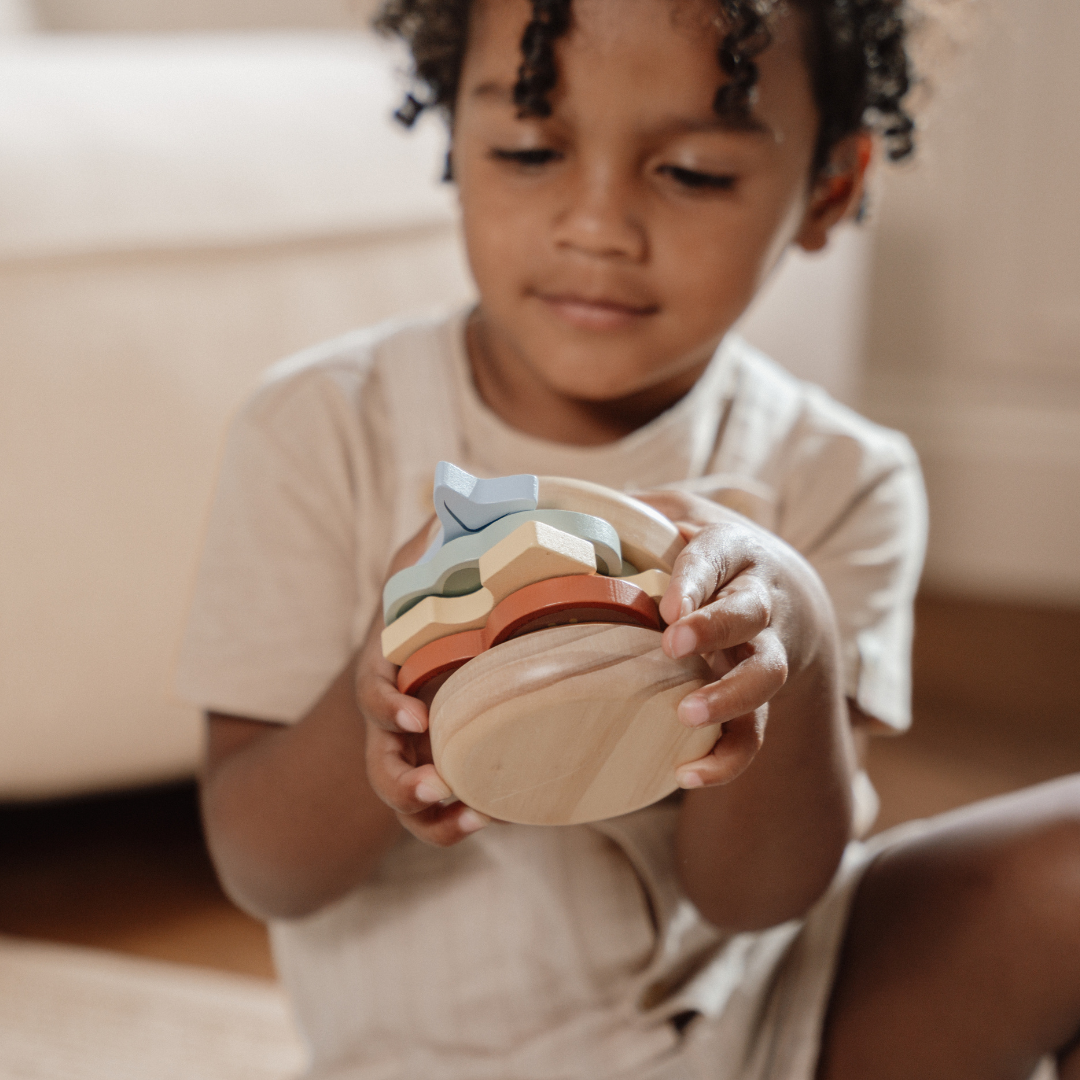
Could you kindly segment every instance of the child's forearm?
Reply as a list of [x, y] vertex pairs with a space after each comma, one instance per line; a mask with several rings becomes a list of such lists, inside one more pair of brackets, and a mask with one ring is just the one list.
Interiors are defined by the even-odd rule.
[[375, 796], [367, 781], [364, 752], [365, 728], [354, 697], [354, 665], [351, 661], [309, 713], [295, 725], [287, 726], [211, 714], [207, 760], [201, 785], [203, 816], [213, 860], [226, 891], [241, 906], [262, 918], [300, 917], [318, 910], [360, 884], [401, 833], [394, 813]]
[[718, 926], [731, 931], [761, 929], [803, 914], [824, 891], [836, 869], [851, 830], [851, 778], [854, 759], [833, 644], [828, 642], [823, 654], [795, 676], [771, 702], [763, 747], [747, 771], [729, 785], [687, 792], [681, 813], [677, 845], [678, 870], [683, 887], [705, 917]]

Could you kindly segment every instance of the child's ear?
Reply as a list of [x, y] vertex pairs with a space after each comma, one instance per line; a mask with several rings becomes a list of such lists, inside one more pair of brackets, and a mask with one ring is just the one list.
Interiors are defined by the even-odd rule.
[[825, 247], [830, 230], [845, 217], [858, 215], [864, 197], [866, 173], [873, 155], [873, 137], [867, 132], [860, 132], [844, 138], [832, 149], [828, 162], [815, 182], [804, 218], [795, 242], [808, 251], [818, 251]]

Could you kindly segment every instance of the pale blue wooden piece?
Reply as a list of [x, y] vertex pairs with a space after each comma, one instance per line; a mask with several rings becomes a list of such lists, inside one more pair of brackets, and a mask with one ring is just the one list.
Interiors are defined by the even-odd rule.
[[601, 518], [566, 510], [533, 510], [506, 515], [479, 532], [461, 536], [445, 544], [425, 563], [418, 563], [393, 575], [385, 585], [383, 595], [384, 622], [387, 626], [427, 595], [456, 596], [468, 594], [480, 589], [479, 558], [491, 547], [509, 535], [524, 522], [536, 520], [589, 541], [594, 546], [599, 573], [618, 577], [623, 567], [619, 537], [613, 527]]
[[436, 466], [433, 499], [441, 529], [418, 563], [427, 564], [444, 544], [465, 535], [475, 534], [508, 514], [536, 510], [538, 503], [538, 476], [526, 474], [486, 479], [476, 477], [447, 461], [442, 461]]

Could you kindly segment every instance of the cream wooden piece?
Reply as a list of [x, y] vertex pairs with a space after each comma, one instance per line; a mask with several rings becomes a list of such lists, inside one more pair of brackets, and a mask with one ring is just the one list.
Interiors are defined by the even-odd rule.
[[381, 637], [382, 650], [385, 657], [393, 663], [400, 666], [418, 649], [440, 638], [467, 630], [483, 628], [496, 602], [491, 592], [482, 588], [466, 595], [453, 597], [428, 596], [383, 630]]
[[685, 543], [676, 527], [665, 517], [648, 505], [623, 493], [586, 481], [554, 477], [539, 477], [539, 506], [541, 510], [572, 510], [601, 518], [613, 526], [621, 541], [623, 557], [639, 571], [659, 569], [670, 573], [675, 560]]
[[653, 803], [676, 789], [675, 768], [707, 754], [719, 736], [719, 727], [689, 730], [676, 718], [677, 703], [712, 677], [700, 656], [671, 661], [661, 650], [659, 632], [625, 625], [588, 624], [556, 627], [525, 635], [489, 649], [455, 672], [435, 695], [430, 712], [431, 742], [435, 766], [459, 799], [494, 818], [528, 824], [556, 825], [581, 823], [620, 815]]
[[539, 521], [529, 521], [519, 527], [510, 535], [483, 554], [478, 561], [481, 583], [495, 598], [496, 603], [523, 587], [549, 578], [596, 573], [597, 565], [594, 548], [588, 541]]
[[666, 591], [671, 579], [670, 574], [657, 569], [653, 569], [620, 579], [638, 586], [652, 599], [658, 603]]

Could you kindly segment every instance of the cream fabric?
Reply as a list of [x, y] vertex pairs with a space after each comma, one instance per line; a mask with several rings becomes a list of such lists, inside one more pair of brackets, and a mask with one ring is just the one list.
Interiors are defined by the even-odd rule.
[[[482, 404], [468, 376], [462, 316], [362, 331], [287, 361], [276, 369], [233, 427], [179, 674], [184, 696], [215, 710], [288, 722], [301, 716], [364, 637], [392, 551], [425, 520], [434, 462], [444, 456], [482, 475], [529, 471], [580, 476], [621, 488], [685, 482], [703, 493], [741, 481], [756, 495], [759, 516], [813, 560], [832, 592], [845, 641], [848, 691], [882, 721], [900, 729], [908, 722], [907, 681], [911, 604], [923, 548], [923, 496], [916, 462], [903, 437], [877, 428], [787, 375], [739, 339], [730, 336], [692, 392], [653, 423], [613, 445], [586, 449], [554, 445], [511, 430]], [[566, 1077], [798, 1077], [769, 1063], [797, 1061], [820, 1018], [852, 883], [865, 853], [855, 846], [833, 890], [810, 921], [725, 942], [679, 893], [671, 863], [678, 798], [600, 825], [553, 830], [499, 824], [446, 852], [403, 838], [367, 885], [311, 919], [274, 926], [275, 949], [322, 1077], [542, 1080]], [[778, 1008], [773, 976], [783, 968], [792, 1003], [777, 1023], [760, 1027], [761, 1010]], [[690, 1008], [705, 1017], [682, 1043], [668, 1017]], [[725, 1072], [736, 1060], [752, 1071]]]
[[0, 0], [0, 39], [6, 35], [23, 34], [33, 29], [35, 22], [33, 9], [28, 0]]
[[0, 1077], [10, 1080], [288, 1080], [302, 1071], [307, 1055], [294, 1029], [281, 988], [269, 982], [178, 965], [136, 959], [103, 951], [0, 938]]
[[437, 117], [429, 117], [408, 133], [391, 118], [403, 92], [394, 70], [398, 54], [371, 34], [252, 34], [242, 35], [37, 35], [0, 38], [0, 258], [269, 242], [449, 225], [455, 220], [455, 195], [439, 183], [447, 135]]

